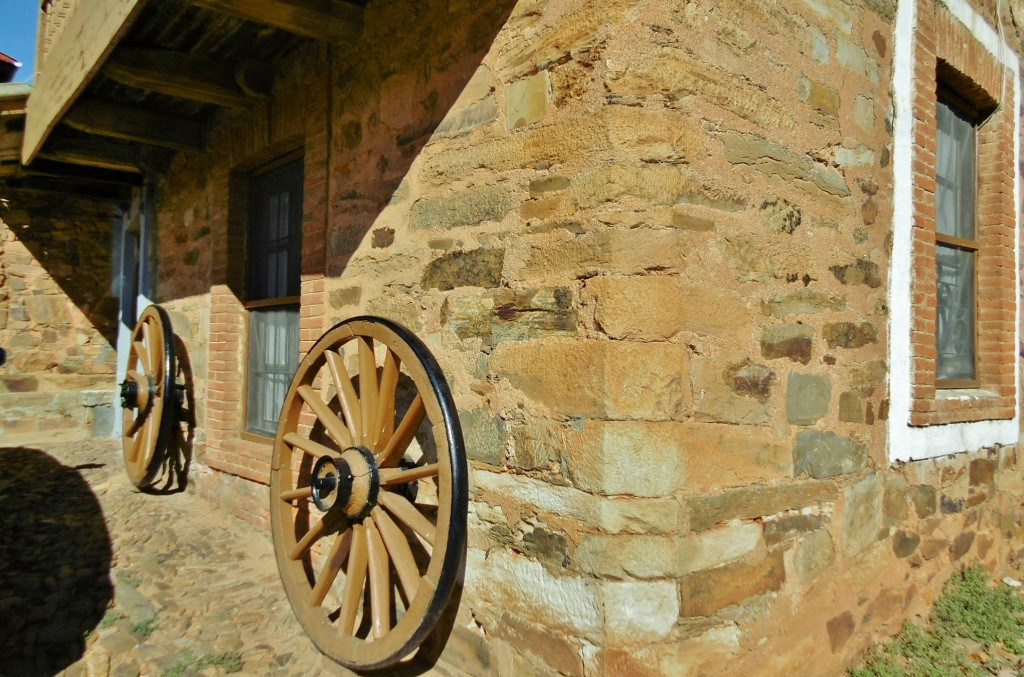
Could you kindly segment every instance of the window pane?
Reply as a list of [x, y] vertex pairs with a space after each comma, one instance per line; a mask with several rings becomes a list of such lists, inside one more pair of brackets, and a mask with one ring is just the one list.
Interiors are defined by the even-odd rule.
[[259, 300], [298, 295], [300, 285], [303, 164], [300, 160], [253, 179], [251, 186], [251, 228], [249, 234], [249, 277], [248, 300]]
[[299, 360], [299, 310], [296, 305], [250, 311], [250, 334], [246, 429], [251, 432], [274, 436], [281, 407]]
[[937, 249], [938, 297], [937, 320], [937, 379], [974, 379], [974, 252], [938, 244]]
[[937, 114], [936, 182], [937, 231], [942, 234], [969, 240], [974, 240], [975, 154], [973, 125], [939, 100]]

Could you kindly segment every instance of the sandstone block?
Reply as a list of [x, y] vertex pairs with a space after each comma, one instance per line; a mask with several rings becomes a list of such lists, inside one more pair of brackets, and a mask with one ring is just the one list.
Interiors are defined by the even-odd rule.
[[669, 420], [682, 418], [688, 404], [688, 390], [686, 386], [687, 358], [685, 346], [670, 344], [634, 344], [614, 342], [553, 339], [541, 341], [505, 342], [495, 348], [490, 360], [491, 369], [528, 397], [563, 415], [590, 418]]
[[767, 129], [789, 128], [793, 123], [790, 114], [778, 100], [767, 96], [747, 79], [732, 76], [729, 72], [711, 63], [694, 57], [681, 49], [665, 47], [652, 53], [644, 53], [642, 59], [632, 63], [612, 64], [605, 79], [605, 86], [613, 100], [629, 104], [637, 104], [656, 97], [672, 102], [694, 96]]
[[842, 549], [846, 557], [854, 557], [877, 540], [882, 522], [882, 485], [877, 475], [870, 475], [844, 490], [844, 509], [842, 515]]
[[504, 465], [506, 453], [506, 440], [505, 427], [502, 420], [489, 411], [483, 410], [459, 412], [465, 443], [467, 458], [500, 467]]
[[571, 487], [554, 485], [528, 477], [494, 473], [478, 470], [474, 474], [475, 487], [483, 498], [496, 505], [512, 503], [513, 507], [525, 509], [536, 514], [542, 519], [575, 523], [580, 528], [598, 530], [608, 533], [670, 534], [678, 532], [680, 522], [678, 504], [672, 499], [607, 498], [589, 494]]
[[533, 619], [553, 633], [565, 633], [582, 637], [597, 643], [603, 632], [602, 623], [603, 618], [600, 589], [595, 581], [570, 575], [555, 576], [548, 572], [541, 564], [506, 551], [496, 550], [486, 555], [481, 551], [472, 548], [467, 555], [465, 582], [466, 593], [470, 598], [498, 609], [507, 610], [521, 617]]
[[741, 562], [694, 573], [682, 579], [680, 584], [681, 612], [682, 616], [708, 616], [726, 607], [741, 603], [753, 596], [781, 589], [786, 578], [782, 552], [777, 550], [756, 563]]
[[627, 578], [648, 579], [663, 578], [677, 575], [683, 563], [679, 559], [678, 539], [671, 536], [634, 535], [614, 535], [589, 534], [584, 536], [576, 550], [574, 561], [581, 572], [597, 576], [622, 579]]
[[896, 557], [901, 559], [909, 556], [917, 550], [921, 540], [920, 535], [909, 531], [899, 530], [893, 535], [892, 542], [893, 553]]
[[785, 295], [779, 294], [762, 303], [762, 309], [765, 315], [783, 319], [792, 315], [805, 315], [844, 310], [846, 306], [846, 298], [839, 296], [818, 292], [805, 288]]
[[845, 285], [865, 285], [871, 288], [877, 288], [881, 286], [882, 282], [878, 264], [866, 259], [858, 259], [853, 264], [831, 266], [829, 269], [840, 282]]
[[497, 183], [476, 187], [468, 188], [450, 195], [420, 199], [412, 205], [409, 220], [409, 227], [414, 230], [442, 230], [468, 226], [474, 226], [485, 222], [498, 221], [519, 205], [521, 199], [515, 186], [508, 183]]
[[[695, 420], [702, 422], [753, 425], [762, 424], [770, 420], [772, 413], [769, 398], [760, 396], [759, 392], [765, 388], [770, 389], [774, 374], [765, 368], [742, 363], [730, 365], [701, 357], [691, 359], [690, 380], [693, 394]], [[743, 374], [751, 376], [754, 381], [744, 381]]]
[[664, 581], [652, 582], [630, 581], [602, 582], [601, 589], [606, 623], [605, 627], [607, 643], [613, 646], [649, 644], [663, 639], [673, 630], [679, 614], [679, 600], [675, 583]]
[[805, 473], [814, 478], [821, 479], [858, 471], [863, 468], [867, 461], [867, 450], [865, 444], [838, 435], [831, 431], [822, 431], [812, 430], [798, 433], [794, 450], [794, 473], [798, 475]]
[[842, 348], [851, 349], [878, 342], [878, 333], [876, 327], [867, 321], [859, 324], [851, 322], [826, 323], [823, 328], [823, 335], [830, 348]]
[[678, 556], [680, 560], [677, 570], [681, 575], [715, 567], [737, 559], [753, 551], [761, 541], [762, 529], [759, 524], [751, 522], [733, 523], [686, 536], [678, 541]]
[[481, 248], [468, 252], [452, 252], [436, 259], [428, 264], [423, 274], [421, 284], [428, 289], [450, 290], [457, 287], [470, 286], [489, 288], [497, 287], [501, 281], [504, 249]]
[[577, 332], [578, 320], [571, 291], [565, 287], [515, 290], [500, 286], [482, 293], [453, 296], [447, 299], [442, 309], [444, 322], [450, 326], [460, 338], [467, 340], [480, 339], [487, 347], [504, 341], [528, 340], [552, 336], [574, 336]]
[[786, 357], [793, 361], [808, 365], [812, 352], [814, 329], [805, 325], [782, 325], [765, 327], [762, 332], [760, 343], [761, 355], [767, 359], [776, 359]]
[[538, 122], [543, 118], [550, 95], [550, 79], [547, 70], [542, 70], [536, 74], [513, 83], [506, 88], [506, 121], [508, 129], [518, 129]]
[[679, 425], [671, 423], [593, 421], [588, 423], [585, 431], [567, 449], [568, 474], [575, 486], [592, 493], [648, 497], [669, 496], [681, 486], [683, 474], [682, 436]]
[[801, 75], [797, 82], [797, 90], [800, 100], [819, 113], [835, 118], [838, 114], [841, 102], [839, 91], [827, 84], [813, 81]]
[[829, 620], [826, 624], [831, 649], [833, 653], [838, 653], [846, 643], [852, 635], [855, 629], [855, 622], [851, 612], [846, 611]]
[[739, 296], [726, 289], [688, 284], [676, 277], [659, 275], [635, 277], [597, 277], [587, 281], [586, 292], [594, 299], [596, 320], [603, 331], [613, 338], [652, 341], [669, 340], [681, 331], [689, 331], [701, 334], [718, 334], [730, 331], [740, 326], [749, 315], [744, 302]]
[[841, 394], [839, 398], [839, 420], [844, 422], [859, 423], [864, 423], [865, 419], [864, 408], [859, 393], [855, 391], [848, 391]]
[[766, 546], [770, 548], [783, 543], [797, 539], [822, 528], [826, 522], [825, 517], [819, 514], [791, 513], [784, 513], [763, 520]]
[[834, 502], [838, 496], [834, 483], [823, 481], [814, 481], [776, 486], [771, 485], [740, 488], [717, 495], [693, 496], [686, 502], [690, 512], [690, 527], [696, 531], [707, 529], [713, 525], [734, 519], [750, 519], [770, 516], [785, 511]]
[[786, 402], [788, 422], [795, 425], [811, 425], [828, 414], [831, 401], [831, 383], [828, 377], [811, 374], [803, 374], [791, 372], [788, 380]]
[[692, 494], [715, 493], [724, 488], [760, 483], [768, 480], [789, 479], [792, 475], [792, 453], [787, 447], [781, 444], [767, 431], [759, 427], [727, 425], [708, 423], [687, 423], [679, 434], [686, 442], [683, 446], [686, 491]]
[[665, 273], [680, 272], [686, 268], [687, 232], [672, 230], [609, 230], [577, 235], [567, 230], [560, 229], [534, 238], [520, 240], [510, 252], [504, 275], [509, 280], [520, 280], [531, 286], [548, 283], [559, 286], [569, 280], [604, 274], [643, 274], [655, 269]]
[[805, 156], [800, 156], [779, 145], [758, 137], [733, 133], [726, 133], [721, 136], [726, 159], [734, 165], [747, 165], [768, 176], [774, 176], [784, 181], [792, 183], [813, 195], [822, 194], [838, 197], [846, 197], [850, 195], [850, 190], [839, 173], [824, 167]]
[[827, 571], [834, 561], [835, 557], [835, 547], [830, 534], [824, 528], [811, 533], [797, 541], [792, 554], [792, 578], [804, 585], [808, 584]]
[[[520, 617], [514, 613], [505, 612], [500, 614], [498, 621], [488, 628], [490, 634], [506, 639], [519, 651], [525, 652], [536, 658], [547, 667], [548, 671], [564, 675], [584, 675], [581, 643], [577, 640], [551, 632], [548, 628]], [[463, 669], [462, 665], [458, 663], [458, 668]]]

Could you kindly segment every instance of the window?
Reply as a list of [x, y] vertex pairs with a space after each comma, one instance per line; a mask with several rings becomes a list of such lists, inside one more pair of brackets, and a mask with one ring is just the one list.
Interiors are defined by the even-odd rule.
[[299, 358], [299, 308], [301, 252], [303, 168], [301, 158], [252, 178], [250, 186], [250, 226], [248, 236], [248, 261], [247, 300], [249, 338], [245, 427], [247, 432], [264, 436], [274, 436], [281, 407]]
[[1013, 113], [1020, 107], [1020, 64], [1017, 54], [992, 26], [964, 0], [906, 0], [898, 3], [893, 58], [893, 212], [889, 307], [888, 456], [893, 461], [920, 459], [1016, 442], [1020, 439], [1018, 326], [1020, 273], [1018, 269], [1020, 218], [1015, 202], [1020, 183], [1019, 118]]
[[942, 95], [941, 90], [937, 105], [936, 170], [936, 251], [937, 269], [936, 386], [942, 388], [977, 387], [975, 356], [975, 271], [979, 245], [975, 233], [976, 148], [974, 121], [963, 112], [966, 107], [952, 105], [953, 94]]

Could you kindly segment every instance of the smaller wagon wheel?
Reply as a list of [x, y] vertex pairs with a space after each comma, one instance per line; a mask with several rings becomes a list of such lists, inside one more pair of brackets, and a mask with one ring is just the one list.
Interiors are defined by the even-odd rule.
[[160, 306], [150, 305], [142, 314], [133, 330], [125, 380], [120, 384], [120, 396], [123, 415], [123, 451], [126, 470], [130, 480], [136, 487], [145, 488], [151, 485], [159, 473], [171, 436], [176, 405], [174, 379], [175, 369], [174, 338], [168, 314]]
[[293, 610], [313, 642], [325, 655], [354, 670], [389, 667], [410, 656], [429, 636], [447, 608], [464, 561], [466, 540], [467, 472], [462, 436], [453, 400], [438, 365], [424, 344], [406, 329], [382, 318], [358, 317], [340, 323], [325, 333], [301, 362], [285, 398], [272, 457], [270, 491], [273, 542], [280, 575]]

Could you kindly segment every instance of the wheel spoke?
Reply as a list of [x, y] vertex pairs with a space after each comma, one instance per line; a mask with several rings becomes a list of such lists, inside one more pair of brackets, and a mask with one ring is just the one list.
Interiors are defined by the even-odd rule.
[[128, 429], [124, 431], [123, 436], [126, 438], [132, 438], [135, 436], [139, 429], [146, 419], [145, 413], [140, 410], [132, 422]]
[[405, 535], [388, 515], [381, 508], [376, 507], [371, 514], [398, 575], [407, 599], [410, 603], [416, 597], [420, 579], [420, 575], [411, 549]]
[[377, 408], [373, 430], [373, 436], [371, 449], [377, 450], [381, 441], [386, 440], [391, 436], [394, 424], [397, 385], [400, 371], [400, 361], [397, 355], [389, 349], [385, 358], [381, 379]]
[[132, 347], [138, 357], [140, 365], [144, 372], [148, 374], [154, 373], [150, 364], [150, 357], [147, 349], [143, 342], [139, 341], [134, 341]]
[[359, 400], [347, 371], [344, 366], [341, 356], [336, 352], [329, 350], [324, 353], [327, 365], [331, 374], [337, 392], [337, 396], [350, 433], [350, 439], [355, 440], [361, 439], [362, 424], [360, 419]]
[[300, 560], [312, 545], [317, 540], [326, 533], [328, 528], [333, 526], [340, 518], [333, 517], [333, 513], [328, 513], [319, 521], [310, 528], [296, 544], [289, 554], [290, 559], [295, 560]]
[[308, 499], [312, 497], [312, 486], [307, 486], [305, 487], [301, 487], [291, 490], [281, 492], [279, 498], [285, 502], [291, 502], [297, 500]]
[[402, 457], [413, 438], [425, 416], [426, 410], [421, 396], [418, 392], [395, 432], [390, 438], [379, 456], [378, 462], [381, 467], [395, 466]]
[[372, 339], [367, 337], [359, 337], [357, 341], [359, 362], [359, 380], [360, 410], [363, 427], [360, 443], [373, 449], [373, 437], [376, 433], [372, 430], [376, 415], [378, 396], [377, 370]]
[[350, 636], [354, 634], [356, 617], [362, 598], [368, 563], [368, 550], [366, 528], [360, 523], [353, 525], [351, 543], [345, 585], [339, 619], [339, 628], [343, 636]]
[[390, 629], [390, 581], [388, 555], [380, 535], [372, 521], [366, 521], [368, 548], [368, 563], [370, 583], [370, 599], [372, 611], [372, 636], [376, 639], [382, 638]]
[[345, 560], [348, 556], [352, 537], [352, 531], [348, 530], [335, 539], [325, 564], [311, 592], [310, 606], [315, 607], [320, 606], [335, 580]]
[[352, 446], [352, 442], [349, 432], [342, 422], [323, 401], [318, 393], [310, 385], [303, 385], [296, 390], [299, 395], [310, 408], [314, 414], [337, 444], [344, 448]]
[[406, 483], [428, 477], [434, 477], [438, 475], [438, 463], [433, 463], [406, 469], [400, 468], [385, 468], [380, 470], [380, 480], [382, 486], [389, 486]]
[[384, 491], [379, 494], [378, 499], [381, 505], [397, 518], [426, 540], [432, 546], [435, 539], [435, 526], [429, 522], [415, 506], [404, 497], [393, 492]]
[[327, 455], [335, 457], [340, 457], [340, 452], [303, 436], [293, 432], [285, 434], [283, 440], [294, 448], [297, 448], [314, 456], [323, 456]]
[[155, 377], [158, 369], [157, 358], [158, 347], [155, 343], [153, 336], [153, 328], [148, 317], [143, 323], [142, 327], [143, 339], [148, 351], [147, 372]]

